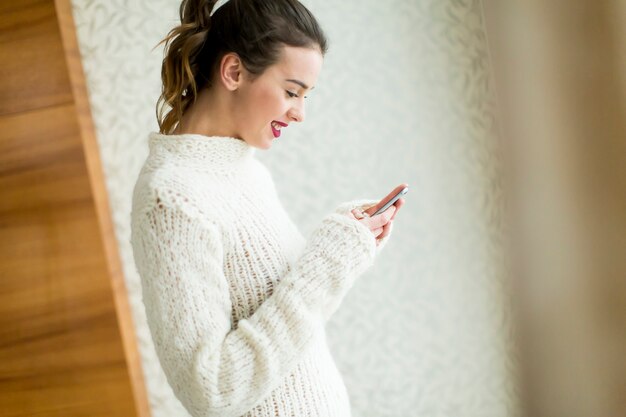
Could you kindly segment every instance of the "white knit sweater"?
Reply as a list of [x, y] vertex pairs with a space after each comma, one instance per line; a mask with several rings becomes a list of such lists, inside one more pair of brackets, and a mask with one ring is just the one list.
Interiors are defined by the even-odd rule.
[[135, 186], [132, 209], [132, 243], [136, 265], [141, 278], [143, 297], [148, 323], [160, 363], [175, 395], [192, 416], [247, 417], [291, 416], [330, 417], [350, 417], [350, 401], [345, 386], [327, 346], [325, 325], [359, 275], [369, 267], [389, 238], [384, 238], [378, 248], [371, 230], [346, 214], [354, 207], [369, 207], [378, 201], [361, 199], [343, 203], [325, 217], [307, 240], [300, 233], [280, 203], [269, 170], [254, 157], [256, 149], [239, 139], [192, 134], [167, 135], [151, 132], [149, 136], [150, 152]]

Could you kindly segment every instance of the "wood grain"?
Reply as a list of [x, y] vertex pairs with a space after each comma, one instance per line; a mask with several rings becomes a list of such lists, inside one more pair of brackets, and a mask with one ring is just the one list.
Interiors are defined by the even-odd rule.
[[143, 381], [112, 228], [104, 184], [68, 2], [40, 1], [5, 2], [0, 9], [0, 57], [3, 63], [0, 81], [0, 416], [149, 416]]
[[95, 129], [91, 115], [86, 84], [71, 9], [71, 0], [55, 0], [57, 14], [63, 42], [66, 60], [70, 76], [70, 81], [76, 106], [81, 139], [86, 159], [93, 196], [106, 256], [120, 330], [138, 414], [142, 417], [150, 417], [150, 412], [147, 393], [144, 381], [140, 354], [138, 349], [132, 313], [129, 302], [111, 214], [103, 168], [101, 163]]
[[59, 36], [59, 31], [54, 6], [51, 1], [37, 1], [30, 0], [15, 2], [4, 1], [0, 10], [1, 15], [0, 24], [0, 85], [0, 114], [6, 114], [27, 111], [31, 109], [72, 102], [72, 98], [67, 70], [63, 59], [63, 49]]

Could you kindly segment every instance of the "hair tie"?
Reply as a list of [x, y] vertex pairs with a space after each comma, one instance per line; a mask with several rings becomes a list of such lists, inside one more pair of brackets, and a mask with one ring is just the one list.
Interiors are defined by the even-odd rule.
[[226, 3], [229, 1], [227, 0], [218, 0], [215, 4], [210, 14], [211, 17], [215, 12], [218, 9]]

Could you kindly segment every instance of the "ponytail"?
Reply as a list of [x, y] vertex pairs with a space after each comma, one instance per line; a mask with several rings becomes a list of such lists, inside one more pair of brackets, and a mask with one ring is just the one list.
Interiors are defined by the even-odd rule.
[[[160, 132], [166, 134], [170, 133], [181, 118], [184, 112], [196, 99], [198, 90], [195, 75], [199, 69], [197, 58], [205, 42], [207, 33], [210, 29], [211, 12], [217, 0], [199, 1], [182, 0], [179, 10], [181, 24], [173, 28], [168, 34], [158, 45], [165, 44], [165, 56], [162, 62], [161, 76], [162, 80], [162, 91], [157, 104], [157, 119], [159, 123]], [[172, 108], [163, 118], [166, 105]]]

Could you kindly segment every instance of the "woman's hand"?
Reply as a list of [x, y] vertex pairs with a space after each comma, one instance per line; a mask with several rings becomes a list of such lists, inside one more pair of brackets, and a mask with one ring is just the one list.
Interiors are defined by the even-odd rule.
[[378, 247], [379, 242], [390, 233], [392, 226], [392, 222], [399, 209], [404, 203], [404, 199], [400, 198], [395, 203], [382, 213], [372, 217], [371, 216], [378, 208], [379, 204], [368, 208], [365, 211], [358, 208], [353, 209], [350, 214], [356, 220], [368, 227], [377, 240], [376, 242]]

